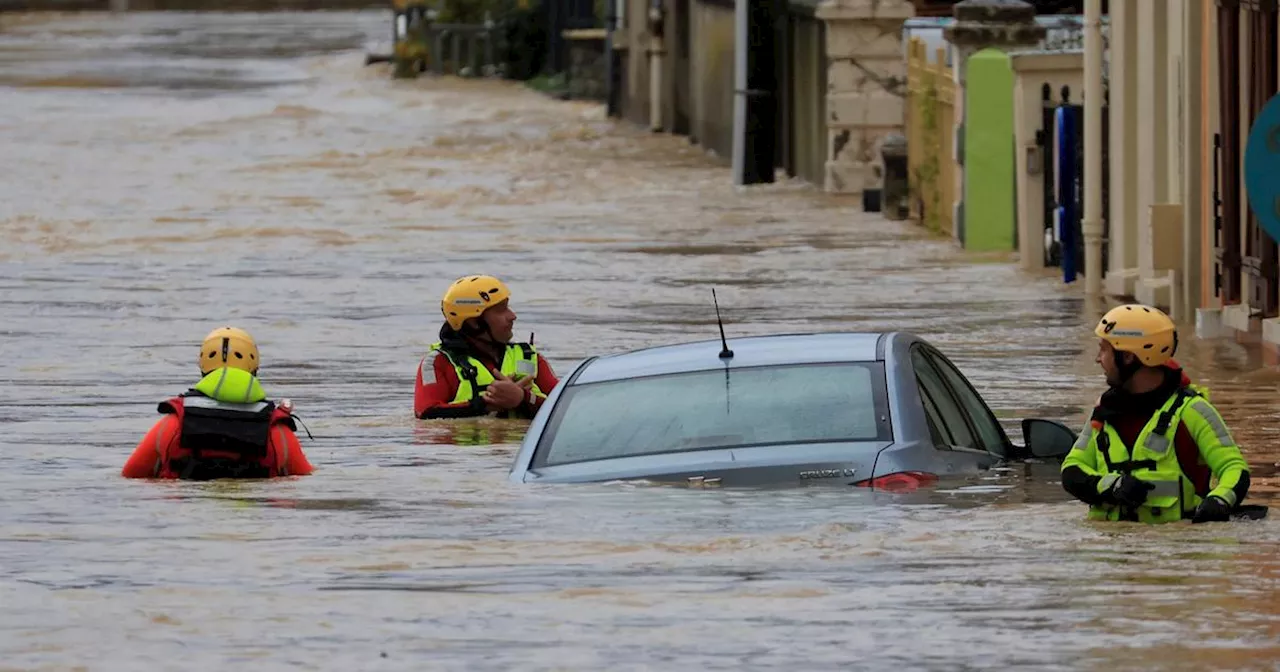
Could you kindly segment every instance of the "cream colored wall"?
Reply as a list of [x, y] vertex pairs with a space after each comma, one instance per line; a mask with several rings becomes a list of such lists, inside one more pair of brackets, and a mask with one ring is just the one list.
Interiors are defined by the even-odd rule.
[[625, 14], [625, 30], [627, 34], [628, 56], [624, 64], [626, 93], [623, 114], [629, 120], [638, 124], [648, 124], [650, 95], [649, 84], [649, 66], [648, 53], [651, 37], [646, 19], [648, 3], [638, 0], [632, 0], [625, 3], [623, 10]]
[[735, 64], [734, 53], [735, 34], [734, 9], [694, 0], [691, 10], [693, 79], [691, 86], [695, 103], [692, 126], [700, 144], [705, 149], [714, 151], [719, 160], [727, 163], [732, 159]]
[[1182, 88], [1179, 96], [1181, 115], [1179, 141], [1179, 164], [1182, 168], [1178, 187], [1183, 208], [1182, 255], [1181, 267], [1183, 274], [1178, 294], [1182, 298], [1181, 313], [1190, 317], [1200, 305], [1202, 232], [1205, 226], [1212, 226], [1212, 221], [1204, 218], [1202, 208], [1203, 199], [1200, 187], [1203, 181], [1203, 152], [1200, 140], [1203, 122], [1204, 107], [1203, 103], [1201, 49], [1205, 35], [1205, 28], [1200, 17], [1204, 3], [1191, 0], [1183, 0], [1179, 54], [1181, 66], [1180, 80]]
[[1139, 277], [1149, 277], [1153, 264], [1151, 229], [1146, 225], [1152, 205], [1167, 202], [1169, 161], [1167, 132], [1169, 117], [1167, 106], [1167, 59], [1166, 52], [1168, 29], [1167, 13], [1163, 10], [1164, 0], [1137, 0], [1138, 33], [1137, 76], [1137, 116], [1140, 121], [1137, 134], [1136, 182], [1137, 194], [1137, 232]]
[[1190, 318], [1200, 301], [1203, 217], [1201, 207], [1201, 99], [1200, 48], [1204, 33], [1202, 0], [1133, 0], [1111, 3], [1111, 67], [1110, 76], [1111, 170], [1110, 255], [1106, 291], [1113, 296], [1128, 296], [1166, 308], [1178, 318]]
[[1184, 14], [1187, 0], [1162, 0], [1167, 23], [1166, 36], [1166, 90], [1165, 105], [1167, 120], [1165, 143], [1168, 170], [1165, 176], [1167, 180], [1164, 191], [1166, 203], [1183, 203], [1182, 178], [1184, 172], [1182, 136], [1185, 116], [1184, 91], [1182, 76], [1185, 43], [1184, 28]]
[[[1219, 75], [1217, 9], [1213, 3], [1204, 3], [1200, 9], [1202, 32], [1202, 64], [1201, 81], [1204, 88], [1201, 93], [1203, 134], [1200, 141], [1203, 174], [1200, 182], [1201, 214], [1202, 221], [1200, 257], [1201, 261], [1200, 308], [1212, 310], [1221, 309], [1221, 302], [1214, 288], [1215, 263], [1214, 258], [1213, 232], [1215, 211], [1213, 199], [1213, 172], [1217, 159], [1214, 149], [1214, 135], [1220, 131], [1218, 100]], [[1216, 333], [1216, 326], [1210, 326], [1207, 331]]]
[[[1083, 53], [1024, 53], [1012, 54], [1011, 63], [1014, 73], [1015, 172], [1019, 253], [1021, 267], [1028, 270], [1044, 269], [1044, 218], [1043, 165], [1048, 158], [1036, 144], [1036, 134], [1043, 124], [1042, 86], [1049, 83], [1056, 97], [1063, 86], [1068, 86], [1076, 97], [1083, 89]], [[1039, 169], [1032, 173], [1028, 168], [1034, 164]]]

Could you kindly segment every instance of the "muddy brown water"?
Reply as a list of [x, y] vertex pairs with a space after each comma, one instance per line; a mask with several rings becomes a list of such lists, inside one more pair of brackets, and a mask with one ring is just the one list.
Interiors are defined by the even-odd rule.
[[[0, 420], [7, 467], [0, 476], [0, 669], [561, 669], [1274, 669], [1280, 643], [1280, 522], [1146, 527], [1087, 524], [1050, 469], [1010, 467], [906, 496], [818, 488], [761, 492], [610, 485], [516, 487], [505, 480], [523, 423], [414, 421], [411, 414], [414, 368], [439, 326], [438, 295], [454, 276], [489, 271], [511, 281], [520, 337], [530, 333], [561, 375], [590, 355], [716, 335], [708, 287], [717, 286], [730, 337], [783, 331], [908, 329], [932, 339], [972, 378], [1016, 438], [1024, 415], [1077, 423], [1100, 390], [1089, 329], [1102, 310], [1053, 277], [1028, 277], [1005, 260], [969, 257], [911, 225], [885, 221], [797, 182], [735, 190], [725, 167], [685, 141], [605, 120], [599, 105], [557, 102], [507, 82], [435, 80], [396, 82], [362, 59], [388, 32], [388, 13], [0, 15], [0, 363]], [[304, 442], [317, 474], [268, 484], [126, 482], [117, 472], [155, 417], [155, 402], [194, 383], [195, 341], [223, 322], [247, 327], [261, 343], [268, 394], [291, 398], [316, 439]], [[1276, 504], [1276, 374], [1261, 368], [1256, 352], [1233, 342], [1185, 340], [1180, 359], [1212, 393], [1255, 467], [1257, 499]]]

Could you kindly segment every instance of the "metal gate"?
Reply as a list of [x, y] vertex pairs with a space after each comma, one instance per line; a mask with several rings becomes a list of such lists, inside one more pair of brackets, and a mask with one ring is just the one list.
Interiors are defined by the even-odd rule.
[[[1251, 211], [1245, 214], [1244, 250], [1242, 255], [1240, 229], [1242, 209], [1242, 132], [1251, 127], [1260, 110], [1277, 91], [1277, 0], [1218, 0], [1219, 112], [1221, 130], [1214, 138], [1215, 159], [1213, 204], [1214, 218], [1215, 289], [1224, 305], [1238, 304], [1244, 299], [1241, 283], [1241, 270], [1248, 279], [1247, 301], [1254, 317], [1273, 317], [1280, 313], [1277, 304], [1277, 245], [1260, 226]], [[1239, 40], [1242, 15], [1248, 24], [1249, 94], [1248, 119], [1241, 120], [1240, 96], [1242, 83]]]
[[[1042, 108], [1041, 127], [1035, 135], [1042, 161], [1043, 219], [1045, 266], [1064, 267], [1064, 245], [1070, 246], [1071, 254], [1066, 265], [1076, 273], [1084, 271], [1084, 247], [1082, 223], [1085, 198], [1084, 187], [1084, 105], [1071, 100], [1071, 88], [1065, 85], [1057, 92], [1046, 82], [1041, 89]], [[1110, 181], [1108, 100], [1104, 98], [1102, 110], [1102, 221], [1103, 227], [1102, 268], [1108, 268], [1110, 217]], [[1059, 113], [1061, 109], [1067, 122], [1068, 141], [1065, 155], [1059, 139]], [[1062, 167], [1068, 168], [1069, 174], [1062, 175]]]
[[568, 71], [568, 40], [563, 36], [564, 31], [569, 30], [601, 27], [600, 18], [595, 15], [596, 8], [593, 0], [549, 0], [540, 4], [546, 14], [545, 18], [547, 27], [548, 53], [546, 68], [547, 74], [555, 74]]
[[[1251, 11], [1249, 17], [1249, 56], [1251, 60], [1249, 90], [1250, 111], [1247, 128], [1251, 129], [1262, 108], [1277, 92], [1277, 11], [1276, 0], [1265, 2], [1255, 1], [1247, 3]], [[1249, 301], [1252, 313], [1269, 318], [1277, 315], [1277, 245], [1262, 228], [1253, 212], [1249, 209], [1246, 230], [1246, 248], [1242, 266], [1249, 280]]]

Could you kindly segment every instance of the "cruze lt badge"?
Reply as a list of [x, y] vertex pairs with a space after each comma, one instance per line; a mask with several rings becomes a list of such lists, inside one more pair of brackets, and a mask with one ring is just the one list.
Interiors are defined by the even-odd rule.
[[827, 469], [803, 471], [799, 472], [799, 479], [804, 480], [844, 477], [853, 477], [856, 473], [856, 469], [848, 468], [842, 469]]

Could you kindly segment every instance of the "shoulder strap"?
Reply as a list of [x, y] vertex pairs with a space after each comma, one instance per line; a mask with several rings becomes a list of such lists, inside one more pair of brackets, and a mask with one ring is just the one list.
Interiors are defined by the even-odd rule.
[[456, 352], [442, 346], [436, 349], [446, 357], [453, 366], [470, 385], [472, 390], [471, 407], [482, 410], [486, 407], [480, 395], [484, 388], [478, 382], [478, 371], [475, 366], [471, 364], [470, 356], [464, 352]]
[[1185, 387], [1179, 387], [1176, 393], [1176, 397], [1173, 403], [1169, 405], [1160, 415], [1156, 426], [1153, 430], [1154, 433], [1162, 436], [1167, 433], [1171, 425], [1181, 409], [1189, 399], [1199, 396], [1196, 392]]

